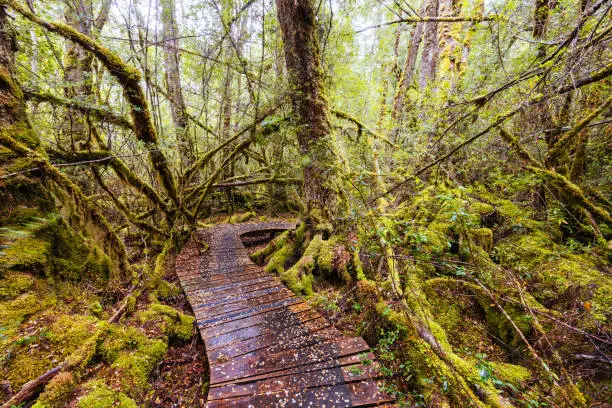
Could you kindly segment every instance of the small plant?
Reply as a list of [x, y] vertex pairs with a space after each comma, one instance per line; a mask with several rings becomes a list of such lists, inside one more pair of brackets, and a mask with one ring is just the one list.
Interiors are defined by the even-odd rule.
[[356, 376], [360, 375], [364, 373], [364, 370], [358, 366], [352, 366], [348, 368], [349, 373]]

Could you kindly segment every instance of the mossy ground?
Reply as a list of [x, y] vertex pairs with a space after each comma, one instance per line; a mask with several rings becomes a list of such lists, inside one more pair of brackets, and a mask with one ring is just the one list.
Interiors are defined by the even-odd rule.
[[[125, 314], [118, 323], [107, 324], [106, 320], [114, 313], [116, 302], [122, 298], [121, 289], [107, 279], [103, 270], [93, 270], [87, 266], [87, 253], [81, 253], [80, 270], [60, 263], [53, 256], [53, 244], [47, 244], [45, 229], [14, 239], [5, 255], [3, 274], [0, 280], [0, 377], [9, 381], [13, 390], [17, 391], [26, 383], [67, 359], [77, 360], [77, 354], [86, 352], [87, 359], [74, 369], [60, 374], [42, 390], [35, 404], [36, 408], [85, 407], [132, 407], [148, 405], [153, 397], [158, 399], [168, 394], [168, 403], [173, 404], [177, 401], [191, 401], [188, 406], [202, 406], [206, 390], [201, 343], [194, 344], [194, 318], [183, 312], [186, 304], [182, 291], [167, 280], [172, 274], [172, 260], [166, 260], [154, 285], [132, 295]], [[175, 386], [160, 380], [160, 374], [179, 382], [186, 381], [193, 384], [183, 392], [163, 392], [164, 388], [171, 390]], [[165, 359], [170, 357], [176, 360], [176, 354], [192, 356], [190, 361], [163, 366]], [[84, 279], [89, 273], [97, 273], [100, 279]], [[78, 251], [65, 258], [68, 262]], [[33, 251], [16, 251], [20, 248], [27, 248]], [[140, 266], [151, 271], [151, 266]]]

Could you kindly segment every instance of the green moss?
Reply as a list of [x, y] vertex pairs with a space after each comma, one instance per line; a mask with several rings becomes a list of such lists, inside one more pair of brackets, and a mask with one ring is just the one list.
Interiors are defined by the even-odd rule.
[[313, 293], [312, 284], [314, 280], [311, 276], [315, 267], [323, 242], [320, 234], [316, 234], [309, 243], [301, 258], [290, 268], [280, 274], [281, 281], [286, 284], [288, 288], [298, 294], [302, 294], [309, 295]]
[[170, 283], [163, 279], [161, 279], [158, 284], [156, 288], [158, 298], [163, 300], [175, 297], [180, 293], [180, 289], [174, 284]]
[[117, 374], [121, 379], [122, 389], [129, 394], [141, 395], [145, 390], [149, 388], [149, 377], [151, 372], [156, 367], [163, 357], [167, 349], [167, 344], [161, 340], [147, 340], [141, 343], [137, 349], [121, 351], [111, 367], [115, 370]]
[[599, 321], [603, 323], [608, 322], [612, 319], [612, 285], [608, 279], [607, 284], [602, 284], [594, 291], [594, 295], [591, 299], [591, 313], [594, 318]]
[[23, 273], [11, 272], [2, 279], [0, 279], [0, 302], [3, 301], [12, 299], [30, 290], [36, 280], [31, 275]]
[[565, 254], [558, 256], [548, 262], [544, 262], [536, 268], [533, 283], [534, 290], [532, 290], [538, 301], [545, 302], [555, 300], [570, 304], [576, 301], [590, 304], [591, 315], [597, 320], [602, 323], [606, 322], [612, 314], [612, 284], [608, 276], [603, 272], [598, 270], [588, 257], [570, 254]]
[[[506, 316], [494, 306], [493, 306], [485, 299], [479, 299], [479, 302], [485, 313], [485, 316], [488, 326], [492, 331], [494, 335], [510, 346], [516, 348], [522, 345], [522, 341], [518, 334]], [[509, 305], [505, 305], [504, 310], [525, 336], [529, 336], [532, 329], [532, 320], [531, 316], [527, 315], [521, 306]]]
[[43, 217], [43, 214], [36, 208], [29, 207], [25, 206], [17, 206], [19, 207], [9, 209], [11, 210], [2, 213], [0, 209], [0, 224], [8, 225], [21, 226], [41, 218]]
[[528, 369], [523, 366], [499, 362], [488, 362], [493, 371], [494, 375], [498, 378], [503, 381], [511, 384], [517, 388], [521, 388], [525, 385], [523, 383], [527, 381], [531, 378], [531, 373]]
[[314, 276], [311, 274], [303, 274], [301, 277], [300, 281], [301, 291], [305, 296], [310, 296], [314, 294], [313, 286], [314, 280]]
[[17, 157], [15, 153], [11, 150], [3, 146], [0, 146], [0, 163], [5, 163], [12, 159], [16, 158]]
[[77, 408], [105, 408], [109, 407], [122, 408], [137, 408], [137, 404], [133, 400], [123, 393], [115, 391], [110, 388], [101, 380], [94, 380], [88, 382], [81, 387], [87, 392], [77, 403]]
[[0, 321], [5, 331], [4, 335], [11, 333], [28, 317], [35, 314], [40, 311], [52, 306], [57, 303], [57, 299], [53, 293], [37, 293], [27, 292], [9, 301], [0, 303]]
[[498, 223], [505, 228], [514, 228], [518, 227], [529, 228], [537, 228], [537, 223], [530, 219], [531, 212], [518, 206], [510, 200], [502, 199], [493, 194], [490, 193], [483, 188], [478, 190], [478, 195], [484, 200], [494, 207], [495, 211], [498, 215]]
[[294, 236], [295, 248], [301, 250], [302, 247], [306, 240], [308, 232], [308, 227], [307, 223], [303, 222], [301, 222], [299, 226], [296, 229], [293, 235]]
[[108, 363], [113, 363], [118, 357], [120, 352], [124, 350], [135, 350], [148, 341], [147, 337], [139, 330], [134, 327], [125, 327], [114, 324], [105, 326], [105, 333], [98, 345], [96, 352], [99, 358]]
[[72, 397], [73, 394], [76, 387], [76, 383], [72, 374], [68, 372], [61, 372], [52, 379], [46, 386], [43, 392], [39, 397], [37, 401], [33, 406], [33, 408], [64, 408]]
[[10, 136], [18, 142], [22, 143], [28, 147], [34, 150], [40, 145], [40, 139], [36, 133], [29, 125], [26, 121], [19, 121], [9, 126], [4, 128], [2, 132]]
[[511, 268], [520, 273], [533, 273], [537, 266], [545, 262], [550, 262], [559, 256], [555, 249], [555, 245], [550, 236], [541, 231], [537, 231], [524, 235], [514, 235], [497, 243], [494, 249], [494, 256], [500, 265], [507, 268]]
[[485, 216], [490, 215], [495, 211], [495, 209], [492, 205], [479, 201], [475, 201], [471, 203], [470, 202], [468, 209], [471, 213], [477, 214], [481, 216]]
[[4, 378], [9, 381], [14, 389], [20, 389], [25, 383], [38, 377], [50, 369], [55, 365], [52, 361], [48, 352], [43, 353], [38, 350], [13, 350], [11, 353], [9, 362], [3, 364], [7, 372]]
[[312, 208], [309, 214], [309, 218], [314, 226], [314, 230], [318, 233], [327, 234], [331, 234], [333, 231], [333, 225], [323, 211], [319, 208]]
[[336, 241], [335, 239], [331, 239], [327, 240], [323, 240], [321, 243], [317, 259], [317, 267], [319, 271], [324, 275], [330, 275], [332, 272], [334, 267], [333, 263], [335, 255]]
[[469, 231], [469, 235], [473, 242], [475, 244], [484, 250], [484, 251], [489, 252], [493, 249], [493, 233], [491, 229], [487, 228], [478, 228]]
[[364, 271], [363, 267], [363, 263], [361, 262], [360, 255], [360, 249], [358, 246], [353, 250], [352, 257], [352, 261], [355, 271], [355, 276], [358, 281], [368, 280], [367, 279], [367, 277]]
[[289, 236], [289, 231], [285, 231], [271, 241], [263, 248], [257, 251], [250, 255], [251, 260], [252, 260], [256, 263], [261, 263], [269, 256], [274, 252], [281, 248], [286, 242]]
[[449, 230], [445, 227], [449, 224], [443, 223], [432, 223], [429, 228], [419, 228], [416, 233], [416, 239], [421, 242], [419, 249], [433, 255], [441, 255], [449, 250], [450, 244], [446, 234]]
[[282, 274], [285, 270], [285, 266], [288, 260], [292, 257], [295, 252], [295, 243], [287, 241], [281, 248], [281, 249], [275, 252], [270, 259], [265, 269], [266, 273], [273, 273]]
[[139, 319], [143, 322], [161, 318], [164, 323], [163, 328], [164, 333], [171, 339], [175, 340], [184, 341], [192, 338], [194, 332], [193, 327], [195, 318], [182, 313], [175, 309], [169, 306], [158, 304], [152, 304], [147, 310], [138, 314]]
[[248, 221], [253, 218], [257, 215], [254, 211], [250, 211], [248, 212], [234, 215], [230, 217], [229, 222], [232, 223], [242, 223]]
[[95, 332], [97, 319], [91, 316], [79, 315], [61, 315], [50, 327], [49, 339], [54, 346], [62, 350], [62, 354], [67, 355], [75, 351]]
[[25, 237], [27, 238], [17, 239], [4, 250], [4, 254], [0, 256], [0, 266], [11, 268], [17, 270], [22, 270], [43, 273], [48, 269], [49, 259], [51, 252], [51, 244], [45, 240], [33, 237]]
[[132, 295], [131, 295], [127, 297], [126, 301], [125, 314], [128, 316], [133, 314], [136, 308], [136, 304], [137, 300], [136, 296]]

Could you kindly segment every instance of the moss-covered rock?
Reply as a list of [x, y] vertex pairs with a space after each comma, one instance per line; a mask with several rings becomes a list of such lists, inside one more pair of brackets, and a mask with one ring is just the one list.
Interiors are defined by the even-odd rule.
[[106, 408], [110, 407], [123, 408], [137, 408], [138, 406], [134, 401], [122, 392], [114, 391], [101, 380], [94, 380], [86, 383], [81, 387], [85, 392], [84, 396], [80, 398], [77, 404], [77, 408]]
[[469, 235], [473, 242], [475, 244], [484, 250], [484, 251], [489, 252], [493, 249], [493, 233], [491, 229], [487, 228], [478, 228], [469, 231]]
[[468, 209], [471, 213], [477, 214], [482, 217], [485, 217], [491, 215], [495, 211], [495, 207], [489, 204], [479, 201], [474, 201], [469, 204]]
[[34, 408], [63, 408], [67, 406], [69, 401], [71, 400], [76, 386], [75, 380], [72, 374], [68, 372], [61, 372], [54, 377], [46, 386], [43, 392], [39, 397], [33, 407]]
[[160, 319], [163, 323], [163, 332], [172, 340], [184, 341], [192, 338], [194, 332], [193, 327], [195, 318], [182, 313], [172, 307], [160, 304], [152, 304], [148, 309], [138, 314], [139, 319], [143, 322], [153, 320]]
[[167, 344], [161, 340], [150, 340], [148, 339], [139, 344], [137, 349], [121, 351], [111, 367], [117, 374], [121, 380], [121, 384], [122, 390], [129, 394], [136, 395], [142, 395], [149, 387], [149, 379], [151, 373], [161, 360], [166, 352], [167, 348]]

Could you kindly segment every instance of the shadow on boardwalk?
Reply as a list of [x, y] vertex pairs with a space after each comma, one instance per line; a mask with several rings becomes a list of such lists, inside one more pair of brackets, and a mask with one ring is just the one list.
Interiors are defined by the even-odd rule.
[[211, 372], [207, 407], [330, 407], [391, 406], [392, 400], [380, 390], [376, 365], [371, 363], [374, 357], [364, 339], [345, 337], [299, 297], [282, 285], [278, 279], [266, 273], [251, 261], [240, 235], [256, 231], [277, 231], [293, 228], [294, 224], [282, 223], [246, 224], [223, 224], [199, 232], [199, 239], [204, 240], [210, 247], [200, 255], [195, 242], [190, 241], [177, 259], [177, 271], [181, 284], [196, 315], [198, 328], [205, 343]]

